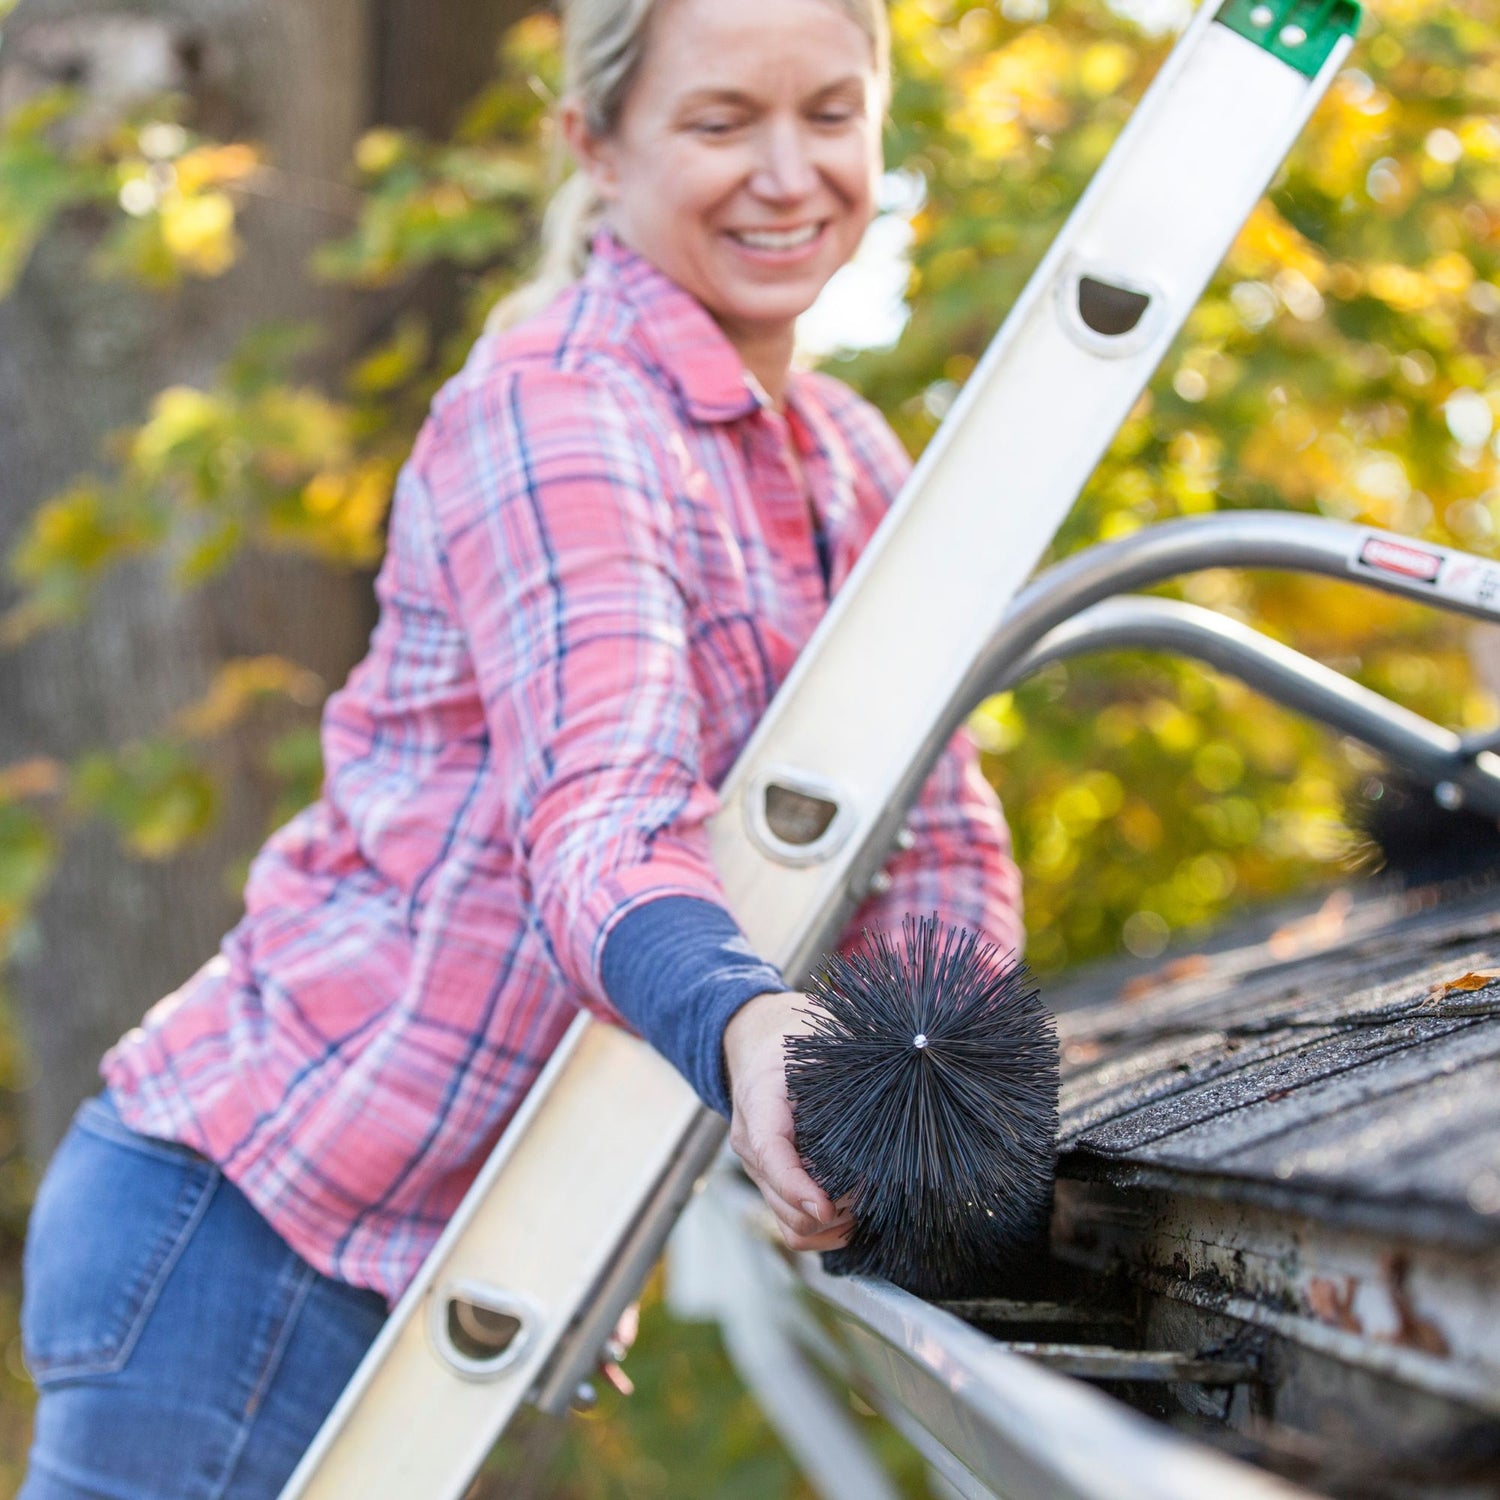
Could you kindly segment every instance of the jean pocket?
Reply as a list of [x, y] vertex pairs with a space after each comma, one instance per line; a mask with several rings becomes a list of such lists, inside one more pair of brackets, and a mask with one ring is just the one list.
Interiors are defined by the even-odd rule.
[[134, 1135], [101, 1101], [91, 1101], [80, 1110], [46, 1172], [31, 1215], [23, 1263], [22, 1344], [27, 1365], [40, 1388], [71, 1378], [116, 1372], [124, 1366], [170, 1272], [206, 1210], [219, 1177], [218, 1168], [184, 1148]]

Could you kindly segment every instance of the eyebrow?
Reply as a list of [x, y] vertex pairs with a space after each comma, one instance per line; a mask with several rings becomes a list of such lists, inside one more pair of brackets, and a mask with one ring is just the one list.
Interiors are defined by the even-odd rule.
[[[678, 102], [679, 108], [689, 108], [714, 104], [723, 104], [739, 106], [752, 106], [758, 101], [743, 91], [730, 88], [710, 88], [696, 89], [685, 95]], [[856, 90], [863, 92], [864, 82], [860, 75], [848, 75], [816, 89], [810, 97], [817, 99], [846, 90]]]

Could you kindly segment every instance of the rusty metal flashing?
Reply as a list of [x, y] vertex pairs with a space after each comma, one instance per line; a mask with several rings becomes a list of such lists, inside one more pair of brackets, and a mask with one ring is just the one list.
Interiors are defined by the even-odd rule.
[[1500, 1418], [1500, 1321], [1495, 1318], [1494, 1257], [1376, 1237], [1258, 1205], [1211, 1200], [1152, 1190], [1119, 1193], [1118, 1189], [1060, 1184], [1058, 1233], [1075, 1246], [1086, 1245], [1092, 1263], [1118, 1265], [1148, 1290], [1271, 1332], [1336, 1360]]
[[1208, 1202], [1238, 1204], [1317, 1221], [1327, 1227], [1396, 1236], [1404, 1242], [1471, 1251], [1500, 1249], [1500, 1220], [1491, 1215], [1480, 1216], [1441, 1204], [1389, 1204], [1313, 1187], [1211, 1173], [1189, 1173], [1180, 1169], [1148, 1166], [1128, 1161], [1104, 1160], [1086, 1153], [1070, 1153], [1059, 1160], [1059, 1177], [1075, 1182], [1106, 1184], [1123, 1192], [1146, 1191], [1181, 1194]]

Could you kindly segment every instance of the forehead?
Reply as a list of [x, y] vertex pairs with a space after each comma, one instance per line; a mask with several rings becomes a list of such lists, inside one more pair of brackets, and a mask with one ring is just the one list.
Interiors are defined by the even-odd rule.
[[875, 67], [871, 40], [851, 15], [833, 0], [665, 0], [656, 10], [635, 91], [662, 105], [693, 92], [778, 92], [819, 88], [852, 75], [872, 75]]

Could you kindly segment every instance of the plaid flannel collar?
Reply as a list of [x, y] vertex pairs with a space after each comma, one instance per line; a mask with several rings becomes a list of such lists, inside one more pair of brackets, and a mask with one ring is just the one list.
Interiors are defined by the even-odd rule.
[[638, 331], [660, 367], [676, 387], [687, 411], [697, 422], [718, 423], [740, 419], [769, 404], [764, 392], [742, 364], [739, 354], [705, 308], [694, 297], [604, 228], [594, 238], [586, 283], [612, 293], [636, 312]]

